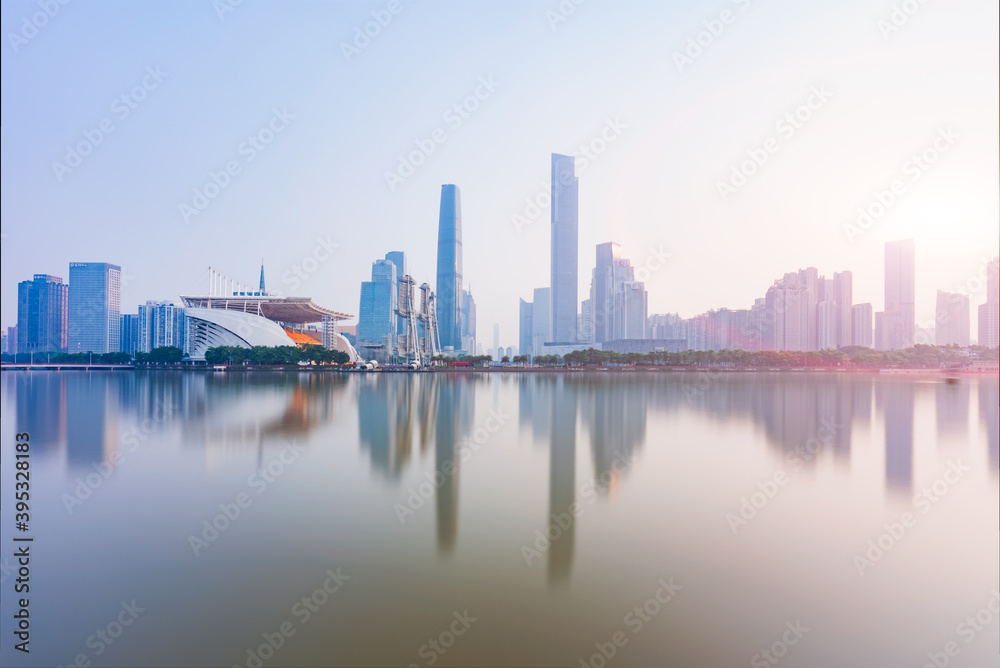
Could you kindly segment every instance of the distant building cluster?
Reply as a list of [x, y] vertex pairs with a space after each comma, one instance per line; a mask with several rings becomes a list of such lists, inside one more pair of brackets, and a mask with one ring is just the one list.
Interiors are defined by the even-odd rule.
[[[939, 291], [934, 324], [934, 340], [923, 340], [924, 330], [918, 331], [915, 314], [915, 248], [913, 240], [892, 241], [885, 245], [884, 284], [884, 311], [874, 312], [871, 303], [853, 303], [853, 273], [843, 270], [826, 279], [814, 266], [782, 275], [749, 309], [715, 309], [685, 320], [675, 314], [648, 314], [648, 294], [642, 277], [622, 254], [620, 245], [613, 242], [597, 244], [589, 297], [577, 305], [577, 222], [579, 189], [571, 157], [552, 154], [551, 286], [534, 289], [531, 301], [519, 300], [519, 348], [528, 358], [591, 347], [625, 353], [686, 350], [811, 351], [857, 346], [888, 350], [905, 349], [917, 343], [970, 346], [970, 311], [968, 294]], [[987, 265], [987, 302], [979, 307], [979, 344], [990, 348], [998, 346], [997, 258]]]

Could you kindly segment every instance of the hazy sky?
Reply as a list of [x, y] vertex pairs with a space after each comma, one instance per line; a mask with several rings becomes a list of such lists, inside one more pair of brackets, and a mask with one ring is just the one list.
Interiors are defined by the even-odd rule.
[[[2, 2], [2, 325], [16, 324], [16, 283], [40, 272], [67, 277], [70, 261], [110, 261], [124, 266], [123, 312], [134, 312], [139, 302], [207, 291], [207, 266], [255, 284], [263, 256], [271, 290], [311, 297], [324, 306], [357, 314], [360, 282], [369, 278], [371, 262], [391, 250], [404, 250], [414, 279], [433, 283], [440, 184], [457, 183], [463, 196], [465, 281], [477, 299], [479, 340], [489, 347], [498, 321], [503, 345], [516, 345], [518, 301], [549, 282], [549, 212], [546, 194], [551, 152], [575, 154], [580, 182], [580, 297], [588, 294], [595, 244], [615, 240], [637, 267], [664, 251], [671, 257], [647, 279], [650, 313], [678, 312], [686, 318], [716, 307], [747, 308], [781, 274], [806, 266], [854, 272], [854, 300], [882, 308], [883, 242], [908, 237], [916, 239], [918, 321], [933, 317], [935, 289], [978, 288], [974, 276], [998, 248], [998, 9], [996, 2], [912, 2], [914, 14], [893, 14], [893, 2], [806, 3], [787, 0], [688, 2], [588, 0], [584, 2], [284, 2], [205, 0], [194, 2], [69, 2], [49, 19], [38, 2]], [[859, 208], [878, 203], [877, 190], [889, 206], [867, 229], [844, 232]], [[435, 150], [391, 188], [387, 178], [420, 143]], [[724, 194], [719, 189], [751, 155], [745, 182]], [[199, 202], [194, 191], [212, 183], [212, 172], [225, 187]], [[94, 149], [79, 159], [66, 151], [80, 142]], [[973, 330], [985, 289], [972, 294]], [[932, 164], [912, 162], [926, 152]]]

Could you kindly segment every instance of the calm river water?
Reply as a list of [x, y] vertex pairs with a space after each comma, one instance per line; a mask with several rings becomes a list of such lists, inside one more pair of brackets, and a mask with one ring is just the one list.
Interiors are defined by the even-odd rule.
[[[354, 374], [70, 371], [2, 373], [0, 664], [12, 665], [205, 666], [765, 666], [917, 668], [946, 655], [949, 667], [997, 666], [1000, 640], [998, 377], [968, 377], [953, 385], [929, 378], [838, 373], [698, 373], [690, 372]], [[13, 649], [17, 606], [14, 501], [14, 442], [18, 431], [31, 434], [30, 655]]]

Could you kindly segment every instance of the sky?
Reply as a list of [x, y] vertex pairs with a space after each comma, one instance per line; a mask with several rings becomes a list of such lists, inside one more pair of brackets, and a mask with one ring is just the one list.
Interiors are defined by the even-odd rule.
[[392, 250], [404, 250], [414, 280], [434, 284], [440, 185], [453, 182], [462, 190], [465, 282], [477, 301], [479, 341], [489, 348], [497, 322], [503, 346], [517, 345], [518, 301], [550, 283], [548, 183], [551, 153], [576, 155], [579, 180], [579, 295], [587, 297], [596, 244], [616, 240], [633, 266], [644, 267], [650, 314], [675, 312], [686, 318], [716, 307], [747, 308], [783, 273], [814, 265], [827, 277], [845, 269], [854, 273], [854, 301], [882, 308], [884, 242], [912, 237], [916, 244], [918, 324], [932, 318], [937, 289], [970, 293], [973, 314], [986, 295], [977, 275], [998, 250], [998, 5], [982, 1], [805, 3], [788, 0], [685, 2], [611, 0], [310, 2], [246, 0], [139, 2], [1, 2], [0, 158], [2, 237], [0, 325], [16, 325], [17, 283], [41, 272], [67, 278], [71, 261], [108, 261], [123, 266], [122, 312], [134, 312], [141, 302], [207, 292], [209, 266], [254, 286], [263, 258], [269, 289], [354, 315], [372, 262]]

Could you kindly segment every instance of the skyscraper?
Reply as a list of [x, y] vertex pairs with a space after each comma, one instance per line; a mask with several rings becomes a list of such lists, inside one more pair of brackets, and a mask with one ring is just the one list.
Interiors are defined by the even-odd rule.
[[873, 345], [873, 309], [870, 303], [852, 305], [852, 332], [851, 345], [867, 347], [871, 348]]
[[461, 344], [460, 349], [469, 354], [480, 354], [476, 344], [476, 304], [470, 290], [463, 290], [461, 302]]
[[384, 353], [390, 355], [395, 347], [398, 319], [396, 314], [397, 296], [397, 282], [396, 267], [389, 259], [378, 259], [372, 265], [371, 281], [362, 282], [361, 289], [357, 333], [358, 345], [380, 346], [385, 345]]
[[575, 175], [575, 159], [571, 156], [551, 154], [551, 222], [550, 341], [562, 343], [573, 343], [577, 341], [578, 270], [578, 179]]
[[73, 353], [91, 352], [98, 353], [118, 352], [120, 347], [120, 289], [121, 267], [108, 263], [86, 262], [71, 262], [70, 267], [68, 301], [68, 352]]
[[17, 348], [20, 352], [45, 351], [58, 352], [67, 350], [68, 286], [62, 283], [62, 278], [43, 274], [35, 274], [32, 281], [23, 281], [18, 284], [18, 303]]
[[1000, 288], [998, 284], [1000, 280], [1000, 258], [995, 258], [987, 264], [987, 295], [986, 302], [978, 306], [978, 345], [993, 348], [1000, 346]]
[[835, 315], [837, 336], [833, 347], [843, 347], [851, 345], [852, 337], [853, 275], [851, 271], [834, 272], [833, 283], [833, 297], [835, 304]]
[[519, 302], [519, 333], [518, 342], [519, 354], [531, 356], [533, 329], [533, 303], [520, 299]]
[[463, 275], [461, 202], [460, 189], [455, 185], [447, 184], [442, 186], [440, 205], [437, 264], [436, 303], [440, 345], [443, 349], [462, 350], [462, 283]]
[[915, 249], [913, 239], [885, 243], [884, 322], [886, 345], [889, 350], [903, 349], [913, 346], [915, 337]]
[[550, 324], [550, 288], [535, 288], [533, 293], [532, 312], [532, 333], [531, 352], [532, 358], [545, 354], [544, 343], [549, 342]]
[[613, 273], [614, 263], [620, 259], [620, 245], [612, 242], [596, 245], [596, 263], [592, 280], [592, 317], [593, 339], [597, 344], [615, 338], [612, 334], [613, 292]]
[[937, 294], [935, 316], [935, 342], [937, 346], [954, 345], [965, 347], [970, 346], [970, 310], [969, 295], [950, 293], [938, 290]]

